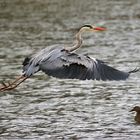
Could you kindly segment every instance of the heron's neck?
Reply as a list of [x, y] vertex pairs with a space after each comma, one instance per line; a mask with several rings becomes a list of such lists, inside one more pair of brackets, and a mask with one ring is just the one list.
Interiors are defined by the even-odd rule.
[[66, 49], [70, 52], [74, 51], [82, 46], [82, 42], [81, 31], [79, 31], [76, 35], [76, 43], [72, 46], [73, 47]]

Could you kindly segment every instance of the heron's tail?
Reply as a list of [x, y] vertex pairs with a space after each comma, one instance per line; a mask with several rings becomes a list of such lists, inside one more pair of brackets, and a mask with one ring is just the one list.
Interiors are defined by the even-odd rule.
[[139, 70], [140, 72], [140, 68], [136, 68], [128, 72], [129, 74], [138, 72]]
[[35, 60], [37, 59], [33, 59], [29, 57], [26, 57], [24, 61], [23, 62], [23, 71], [22, 71], [24, 76], [27, 77], [29, 77], [40, 70], [40, 68], [38, 63], [39, 62]]
[[27, 57], [26, 57], [23, 62], [22, 64], [23, 66], [23, 72], [27, 70], [30, 64], [30, 62], [31, 58]]

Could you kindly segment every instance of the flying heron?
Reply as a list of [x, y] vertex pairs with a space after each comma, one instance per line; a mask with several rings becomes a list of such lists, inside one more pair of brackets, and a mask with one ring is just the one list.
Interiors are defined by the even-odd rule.
[[96, 80], [104, 80], [102, 81], [111, 80], [126, 80], [132, 72], [133, 73], [139, 71], [139, 69], [135, 69], [131, 71], [127, 72], [124, 72], [116, 69], [107, 65], [102, 61], [91, 57], [86, 55], [78, 54], [74, 51], [76, 50], [82, 46], [82, 39], [81, 34], [86, 31], [105, 31], [106, 29], [107, 28], [89, 25], [85, 25], [81, 27], [76, 35], [76, 43], [71, 47], [70, 48], [60, 47], [49, 48], [49, 47], [46, 48], [41, 50], [31, 57], [26, 57], [23, 63], [23, 74], [18, 78], [14, 81], [6, 85], [3, 81], [1, 88], [0, 86], [0, 91], [10, 90], [15, 88], [24, 81], [29, 78], [34, 74], [38, 72], [38, 71], [42, 71], [48, 75], [51, 76], [58, 78], [69, 79], [74, 79], [87, 80], [85, 79], [91, 80], [89, 79]]

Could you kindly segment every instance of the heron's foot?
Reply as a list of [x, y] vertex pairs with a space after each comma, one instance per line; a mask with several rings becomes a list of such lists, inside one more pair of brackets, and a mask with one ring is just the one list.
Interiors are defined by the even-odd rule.
[[0, 87], [0, 91], [3, 91], [15, 89], [15, 88], [28, 78], [28, 77], [21, 76], [14, 81], [10, 83], [8, 83], [2, 82], [2, 86]]
[[12, 83], [14, 84], [7, 82], [9, 83], [2, 82], [1, 84], [3, 85], [0, 87], [0, 91], [3, 91], [10, 90], [15, 88], [16, 84]]

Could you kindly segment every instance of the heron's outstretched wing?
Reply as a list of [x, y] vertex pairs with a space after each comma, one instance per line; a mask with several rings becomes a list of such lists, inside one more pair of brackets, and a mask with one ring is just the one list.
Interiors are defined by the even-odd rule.
[[[59, 47], [55, 45], [52, 48], [52, 46], [41, 50], [37, 53], [32, 56], [28, 57], [27, 56], [23, 62], [23, 75], [27, 77], [29, 77], [34, 74], [40, 70], [40, 64], [42, 61], [46, 61], [50, 62], [51, 61], [53, 60], [55, 63], [55, 60], [61, 56], [62, 54], [60, 50], [61, 50], [64, 48], [62, 47], [57, 48]], [[51, 60], [50, 59], [51, 57]]]
[[[64, 50], [57, 50], [57, 52], [52, 52], [55, 53], [49, 56], [51, 57], [47, 57], [47, 59], [42, 60], [39, 65], [40, 69], [41, 70], [47, 74], [51, 76], [57, 77], [59, 78], [78, 79], [84, 80], [88, 79], [105, 80], [124, 80], [128, 78], [129, 74], [129, 72], [126, 72], [120, 71], [111, 67], [107, 65], [102, 61], [95, 59], [89, 57], [84, 55], [79, 55], [74, 53], [70, 53]], [[54, 55], [55, 54], [57, 55]]]

